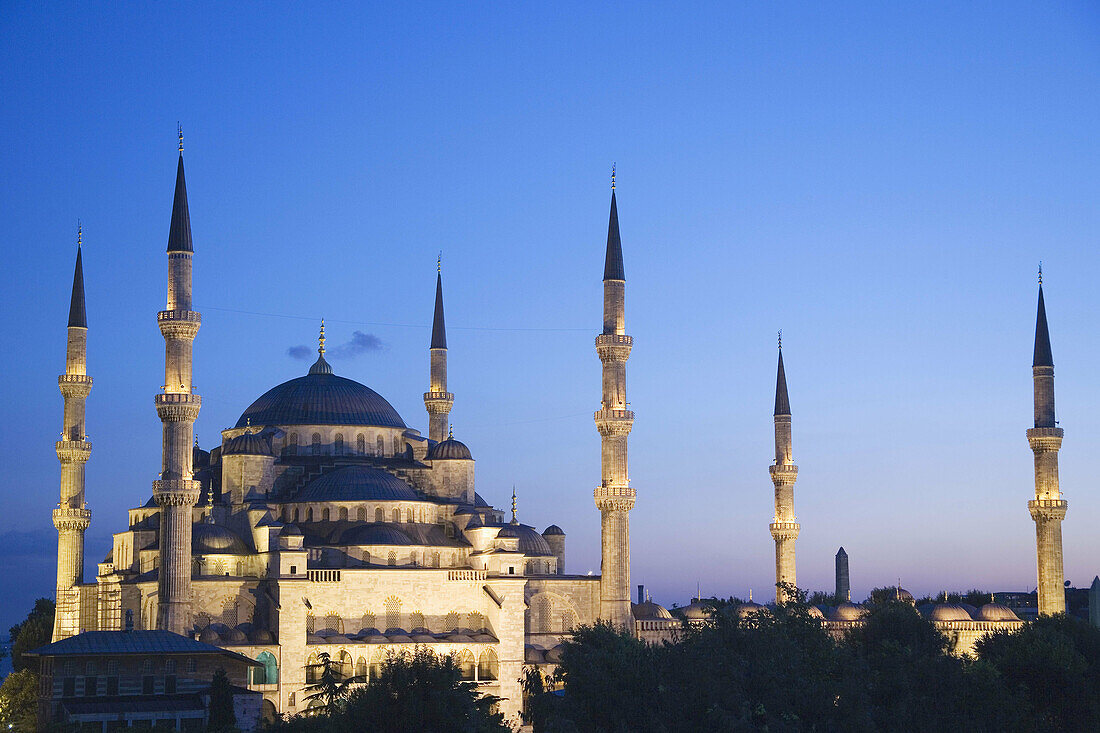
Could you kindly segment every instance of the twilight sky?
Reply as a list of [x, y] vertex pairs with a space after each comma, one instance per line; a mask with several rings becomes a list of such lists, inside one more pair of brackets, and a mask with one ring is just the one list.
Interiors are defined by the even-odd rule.
[[635, 337], [627, 388], [637, 417], [631, 441], [633, 579], [666, 606], [695, 594], [774, 596], [771, 463], [776, 330], [782, 328], [794, 423], [799, 586], [830, 590], [837, 547], [850, 554], [854, 598], [897, 580], [918, 595], [947, 588], [1031, 589], [1035, 583], [1032, 458], [1024, 434], [1032, 419], [1030, 369], [1038, 261], [1042, 259], [1057, 378], [1062, 486], [1070, 507], [1064, 530], [1066, 578], [1085, 586], [1100, 569], [1099, 533], [1100, 413], [1097, 234], [1100, 230], [1100, 12], [1093, 3], [927, 3], [919, 9], [822, 3], [407, 4], [352, 10], [324, 4], [7, 4], [0, 11], [0, 297], [4, 382], [1, 392], [0, 629], [23, 617], [35, 597], [53, 593], [59, 467], [52, 447], [60, 427], [65, 328], [78, 218], [83, 220], [92, 390], [88, 403], [88, 580], [132, 507], [147, 501], [159, 467], [160, 425], [152, 403], [163, 377], [163, 342], [154, 320], [165, 301], [166, 246], [176, 155], [176, 122], [182, 122], [195, 253], [195, 306], [204, 316], [194, 352], [201, 444], [209, 450], [255, 397], [309, 367], [292, 349], [315, 344], [318, 318], [325, 316], [334, 370], [380, 391], [410, 424], [426, 432], [427, 352], [437, 253], [443, 251], [454, 431], [475, 453], [479, 493], [502, 507], [516, 484], [522, 521], [565, 528], [569, 572], [599, 571], [599, 521], [591, 493], [599, 478], [599, 439], [591, 418], [600, 401], [600, 367], [592, 342], [601, 325], [601, 282], [612, 161], [618, 161], [618, 199], [627, 278], [627, 331]]

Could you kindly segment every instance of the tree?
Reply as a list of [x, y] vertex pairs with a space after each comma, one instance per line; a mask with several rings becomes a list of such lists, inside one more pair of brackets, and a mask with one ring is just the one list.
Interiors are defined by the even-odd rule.
[[315, 669], [321, 671], [317, 682], [306, 687], [304, 699], [309, 701], [311, 709], [316, 712], [332, 713], [337, 711], [339, 707], [346, 700], [352, 684], [364, 681], [361, 677], [352, 676], [344, 677], [339, 664], [333, 660], [328, 652], [321, 652], [318, 656], [319, 661], [313, 665], [307, 665], [307, 668]]
[[35, 664], [32, 660], [24, 659], [23, 653], [50, 643], [52, 638], [55, 608], [54, 600], [42, 598], [35, 601], [34, 607], [23, 622], [10, 627], [10, 639], [12, 643], [12, 662], [14, 671], [19, 671]]
[[30, 669], [23, 669], [8, 675], [0, 686], [0, 727], [17, 731], [35, 731], [38, 688], [38, 675]]
[[209, 721], [208, 727], [209, 731], [231, 730], [235, 727], [236, 721], [233, 703], [233, 692], [225, 670], [218, 667], [213, 677], [210, 688]]

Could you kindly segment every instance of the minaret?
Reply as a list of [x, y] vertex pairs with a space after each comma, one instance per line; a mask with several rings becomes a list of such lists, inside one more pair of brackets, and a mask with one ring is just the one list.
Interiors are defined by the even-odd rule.
[[192, 345], [201, 323], [200, 314], [192, 310], [192, 263], [193, 251], [183, 163], [183, 135], [179, 132], [179, 156], [168, 246], [168, 280], [166, 309], [157, 314], [158, 325], [165, 340], [165, 382], [162, 393], [155, 396], [156, 410], [163, 424], [161, 478], [153, 483], [153, 495], [160, 508], [160, 556], [157, 628], [183, 634], [191, 629], [191, 571], [192, 508], [199, 496], [201, 483], [193, 480], [192, 457], [193, 425], [201, 405], [201, 399], [192, 389]]
[[1029, 509], [1036, 526], [1038, 583], [1038, 613], [1047, 615], [1065, 612], [1065, 599], [1061, 523], [1066, 514], [1068, 503], [1060, 497], [1058, 470], [1058, 453], [1063, 439], [1063, 430], [1057, 426], [1055, 416], [1054, 369], [1042, 287], [1042, 275], [1040, 267], [1037, 314], [1033, 360], [1034, 410], [1034, 427], [1026, 432], [1034, 457], [1036, 498], [1028, 502]]
[[791, 599], [780, 584], [796, 585], [795, 542], [801, 526], [795, 521], [793, 505], [793, 488], [799, 468], [792, 461], [792, 424], [782, 352], [782, 344], [780, 331], [774, 415], [775, 461], [769, 469], [774, 487], [775, 511], [770, 531], [775, 541], [776, 573], [776, 602], [781, 603]]
[[53, 642], [80, 633], [80, 607], [79, 586], [83, 580], [84, 552], [84, 533], [90, 523], [90, 512], [85, 505], [85, 465], [90, 456], [91, 447], [85, 432], [85, 401], [92, 387], [92, 378], [86, 375], [87, 331], [81, 248], [82, 232], [78, 226], [78, 245], [69, 314], [65, 374], [59, 375], [58, 384], [64, 399], [64, 413], [61, 439], [56, 442], [56, 452], [61, 465], [60, 502], [53, 512], [53, 522], [58, 531], [56, 605]]
[[842, 546], [835, 555], [835, 596], [838, 600], [847, 600], [850, 596], [850, 585], [849, 562], [848, 555]]
[[445, 440], [449, 424], [449, 414], [453, 406], [454, 395], [447, 391], [447, 348], [441, 276], [441, 254], [437, 261], [437, 280], [433, 323], [430, 347], [430, 390], [424, 394], [424, 401], [429, 417], [429, 439], [438, 442]]
[[633, 338], [625, 334], [625, 278], [615, 195], [615, 176], [613, 167], [611, 203], [603, 283], [604, 295], [604, 330], [595, 340], [597, 352], [602, 363], [602, 406], [595, 414], [595, 422], [602, 439], [602, 482], [593, 495], [602, 519], [601, 546], [600, 619], [633, 630], [630, 600], [629, 510], [635, 505], [636, 491], [629, 486], [627, 462], [627, 438], [635, 418], [626, 401], [625, 365], [632, 348]]

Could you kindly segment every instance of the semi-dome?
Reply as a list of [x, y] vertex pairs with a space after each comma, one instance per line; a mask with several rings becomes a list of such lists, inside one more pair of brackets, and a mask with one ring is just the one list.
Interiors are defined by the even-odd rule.
[[748, 618], [760, 612], [767, 612], [767, 610], [764, 606], [754, 603], [751, 600], [738, 606], [736, 611], [739, 618]]
[[472, 454], [465, 444], [453, 438], [448, 438], [432, 446], [426, 454], [426, 459], [431, 460], [472, 460]]
[[269, 390], [252, 403], [241, 415], [236, 424], [237, 429], [251, 425], [262, 426], [325, 425], [356, 425], [399, 428], [407, 427], [395, 409], [380, 395], [368, 387], [352, 380], [337, 376], [324, 370], [311, 369], [308, 375], [287, 381]]
[[499, 530], [496, 536], [498, 539], [511, 538], [519, 538], [519, 534], [516, 530], [514, 525], [506, 525]]
[[711, 618], [713, 611], [709, 605], [705, 604], [698, 600], [694, 600], [691, 604], [683, 608], [681, 612], [684, 619], [691, 621], [707, 620]]
[[192, 554], [246, 554], [250, 552], [247, 546], [239, 536], [227, 528], [206, 522], [199, 522], [192, 525]]
[[550, 525], [542, 533], [544, 537], [555, 536], [565, 536], [565, 532], [557, 525]]
[[496, 538], [518, 538], [517, 550], [529, 556], [555, 556], [546, 539], [533, 527], [513, 521], [500, 529], [497, 534]]
[[631, 604], [633, 615], [636, 620], [670, 620], [674, 618], [670, 612], [662, 606], [652, 601], [646, 601], [639, 604]]
[[971, 614], [959, 604], [939, 604], [934, 606], [930, 614], [930, 619], [934, 621], [969, 621], [973, 620]]
[[862, 619], [868, 612], [866, 608], [850, 602], [844, 602], [837, 606], [830, 615], [829, 620], [838, 621], [857, 621]]
[[371, 523], [351, 527], [348, 531], [344, 532], [340, 539], [340, 544], [347, 545], [392, 545], [403, 546], [415, 544], [411, 538], [399, 529], [391, 525]]
[[342, 467], [325, 473], [305, 486], [291, 501], [296, 502], [351, 501], [416, 501], [421, 499], [414, 489], [400, 479], [383, 470], [367, 466], [353, 465]]
[[977, 619], [981, 621], [1020, 621], [1019, 617], [1010, 609], [1006, 606], [992, 602], [982, 606], [977, 613]]
[[222, 452], [222, 456], [237, 455], [275, 456], [268, 440], [258, 434], [247, 432], [226, 442]]

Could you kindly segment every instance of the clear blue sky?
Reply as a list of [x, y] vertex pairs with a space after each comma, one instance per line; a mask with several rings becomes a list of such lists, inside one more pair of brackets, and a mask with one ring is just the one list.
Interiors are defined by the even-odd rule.
[[599, 363], [591, 343], [601, 324], [601, 277], [612, 161], [619, 162], [619, 208], [628, 282], [629, 394], [638, 418], [631, 439], [633, 577], [667, 605], [695, 594], [772, 596], [772, 423], [776, 329], [783, 329], [794, 422], [800, 586], [832, 588], [832, 556], [841, 544], [850, 553], [854, 596], [898, 579], [916, 594], [950, 588], [1026, 589], [1035, 584], [1031, 454], [1023, 434], [1032, 418], [1030, 369], [1037, 261], [1043, 259], [1063, 428], [1062, 485], [1071, 507], [1064, 526], [1066, 577], [1083, 586], [1099, 571], [1100, 335], [1096, 325], [1100, 206], [1100, 13], [1092, 3], [947, 3], [885, 9], [832, 3], [400, 4], [353, 9], [322, 4], [8, 4], [0, 10], [0, 294], [4, 387], [0, 392], [2, 628], [53, 589], [58, 465], [52, 448], [62, 420], [59, 391], [76, 220], [84, 220], [91, 375], [88, 560], [102, 559], [128, 508], [145, 502], [159, 467], [160, 431], [152, 400], [162, 381], [163, 344], [154, 317], [163, 304], [177, 121], [183, 122], [195, 254], [195, 304], [205, 317], [195, 348], [200, 440], [208, 449], [257, 395], [307, 369], [286, 350], [314, 342], [318, 317], [326, 316], [331, 348], [360, 331], [380, 338], [383, 349], [333, 361], [337, 372], [372, 386], [423, 431], [435, 257], [443, 249], [455, 431], [474, 451], [480, 493], [501, 507], [516, 484], [522, 521], [567, 530], [569, 571], [597, 571], [599, 440], [591, 418], [600, 401]]

